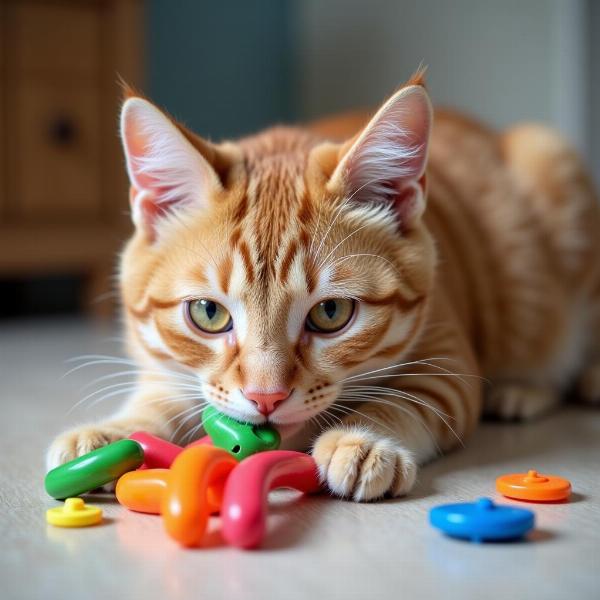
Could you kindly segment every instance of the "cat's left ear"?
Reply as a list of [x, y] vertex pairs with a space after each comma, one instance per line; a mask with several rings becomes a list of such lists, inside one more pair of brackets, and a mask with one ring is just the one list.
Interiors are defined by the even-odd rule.
[[143, 230], [150, 242], [156, 238], [161, 218], [184, 206], [207, 206], [211, 197], [222, 190], [222, 184], [217, 172], [211, 163], [216, 161], [216, 148], [200, 139], [191, 140], [191, 134], [185, 135], [183, 129], [150, 102], [140, 97], [130, 97], [123, 104], [121, 115], [121, 134], [130, 182], [130, 201], [134, 224]]
[[425, 88], [420, 85], [410, 85], [397, 91], [379, 110], [360, 134], [341, 149], [342, 156], [329, 181], [327, 188], [359, 202], [387, 201], [393, 203], [402, 230], [407, 231], [418, 222], [425, 209], [425, 173], [429, 141], [433, 117], [431, 104]]

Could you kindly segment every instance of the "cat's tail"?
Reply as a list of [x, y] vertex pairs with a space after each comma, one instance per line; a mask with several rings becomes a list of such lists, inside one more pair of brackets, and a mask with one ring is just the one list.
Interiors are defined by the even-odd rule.
[[532, 205], [548, 234], [548, 239], [556, 254], [556, 259], [563, 268], [564, 276], [580, 283], [595, 277], [592, 273], [600, 258], [600, 204], [589, 173], [583, 160], [559, 133], [548, 127], [537, 124], [522, 124], [508, 130], [501, 136], [501, 145], [505, 160], [520, 186], [525, 189], [527, 198], [531, 199]]

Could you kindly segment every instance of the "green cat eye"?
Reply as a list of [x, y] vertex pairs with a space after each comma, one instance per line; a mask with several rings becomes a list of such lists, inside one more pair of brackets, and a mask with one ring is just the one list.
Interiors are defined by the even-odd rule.
[[332, 333], [341, 330], [350, 320], [354, 312], [355, 301], [343, 298], [326, 299], [319, 303], [312, 308], [309, 313], [306, 320], [306, 327], [311, 331], [326, 333]]
[[187, 312], [190, 320], [194, 326], [207, 333], [215, 334], [230, 330], [233, 324], [231, 316], [228, 310], [222, 305], [210, 299], [199, 299], [188, 302]]

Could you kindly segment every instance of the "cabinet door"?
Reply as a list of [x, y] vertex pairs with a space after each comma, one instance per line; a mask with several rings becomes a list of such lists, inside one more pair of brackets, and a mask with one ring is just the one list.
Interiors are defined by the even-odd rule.
[[101, 213], [101, 141], [99, 96], [94, 88], [83, 84], [59, 85], [52, 81], [25, 79], [17, 82], [11, 91], [11, 117], [6, 147], [11, 153], [10, 188], [13, 210], [21, 222], [67, 223], [97, 220]]
[[20, 73], [32, 74], [57, 73], [67, 73], [72, 77], [91, 77], [98, 71], [100, 61], [102, 4], [93, 0], [75, 1], [21, 1], [9, 2], [7, 8], [7, 16], [10, 27], [11, 48], [15, 58], [14, 69]]
[[7, 184], [5, 174], [4, 147], [6, 140], [4, 125], [4, 87], [3, 74], [0, 61], [0, 226], [8, 215], [7, 190]]
[[103, 4], [94, 0], [41, 2], [20, 0], [5, 3], [5, 32], [10, 54], [5, 57], [5, 123], [6, 133], [4, 147], [7, 184], [7, 211], [11, 219], [21, 223], [90, 223], [102, 213], [101, 173], [102, 141], [100, 96]]

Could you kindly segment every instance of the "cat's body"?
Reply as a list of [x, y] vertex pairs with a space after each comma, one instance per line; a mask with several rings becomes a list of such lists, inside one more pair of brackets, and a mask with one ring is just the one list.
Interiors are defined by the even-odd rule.
[[[414, 483], [417, 465], [458, 444], [478, 423], [485, 393], [487, 411], [506, 418], [529, 418], [552, 408], [565, 388], [582, 376], [582, 393], [590, 402], [600, 399], [600, 355], [593, 335], [599, 330], [600, 265], [600, 210], [579, 160], [557, 135], [541, 127], [525, 126], [500, 135], [451, 112], [437, 117], [425, 170], [431, 116], [428, 101], [418, 79], [391, 98], [363, 130], [360, 116], [322, 122], [309, 129], [277, 128], [237, 143], [213, 146], [174, 126], [147, 102], [133, 97], [125, 105], [122, 129], [132, 184], [131, 200], [137, 229], [123, 256], [121, 279], [130, 350], [141, 366], [139, 388], [120, 414], [109, 421], [64, 434], [50, 447], [50, 466], [140, 429], [176, 439], [198, 432], [198, 394], [235, 417], [253, 422], [271, 421], [299, 445], [317, 435], [312, 452], [331, 491], [360, 500], [406, 493]], [[357, 131], [363, 132], [348, 143], [334, 144], [323, 139], [349, 138]]]

